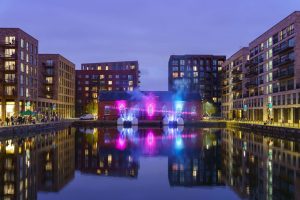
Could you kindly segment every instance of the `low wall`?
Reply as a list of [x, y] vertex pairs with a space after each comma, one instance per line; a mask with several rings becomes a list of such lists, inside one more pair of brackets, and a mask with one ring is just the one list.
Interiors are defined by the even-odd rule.
[[37, 132], [46, 131], [56, 130], [64, 128], [71, 126], [74, 121], [75, 120], [65, 120], [57, 122], [52, 122], [41, 124], [33, 124], [9, 126], [5, 127], [0, 127], [0, 137], [12, 136], [18, 136], [22, 135], [22, 136], [26, 135], [27, 136], [31, 134], [36, 134]]

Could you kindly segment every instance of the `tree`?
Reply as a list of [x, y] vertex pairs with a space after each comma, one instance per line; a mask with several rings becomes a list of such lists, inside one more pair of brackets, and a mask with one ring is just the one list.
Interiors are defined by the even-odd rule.
[[85, 107], [85, 112], [90, 114], [97, 115], [98, 115], [98, 103], [94, 102], [92, 102], [88, 103]]

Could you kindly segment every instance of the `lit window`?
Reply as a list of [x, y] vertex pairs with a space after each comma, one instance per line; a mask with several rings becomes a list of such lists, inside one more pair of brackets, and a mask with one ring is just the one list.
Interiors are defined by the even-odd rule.
[[89, 87], [85, 87], [85, 91], [89, 91]]
[[193, 71], [197, 72], [195, 71], [197, 71], [197, 66], [193, 66]]
[[180, 72], [180, 77], [184, 77], [184, 72]]
[[112, 87], [108, 87], [108, 91], [112, 91]]
[[106, 70], [109, 70], [109, 66], [106, 66]]
[[102, 70], [102, 67], [100, 66], [98, 66], [98, 70]]
[[178, 77], [178, 73], [177, 72], [173, 72], [172, 76], [174, 77], [172, 78], [177, 78]]
[[105, 76], [104, 75], [100, 75], [100, 80], [105, 78]]
[[53, 77], [46, 77], [46, 83], [48, 84], [52, 84], [53, 82]]
[[112, 85], [112, 81], [108, 81], [108, 85]]
[[131, 86], [133, 85], [133, 81], [128, 81], [128, 85]]

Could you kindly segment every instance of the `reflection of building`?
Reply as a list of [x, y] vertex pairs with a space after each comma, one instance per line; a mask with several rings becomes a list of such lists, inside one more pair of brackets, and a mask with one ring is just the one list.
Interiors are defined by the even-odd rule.
[[125, 146], [125, 139], [120, 138], [118, 133], [116, 129], [108, 129], [111, 131], [107, 134], [105, 129], [94, 129], [94, 132], [88, 134], [77, 131], [76, 150], [76, 168], [83, 173], [102, 175], [107, 176], [128, 177], [132, 177], [136, 178], [138, 175], [138, 170], [139, 166], [136, 155], [134, 153], [134, 148], [131, 146]]
[[32, 140], [14, 139], [8, 140], [1, 140], [0, 145], [0, 199], [32, 200], [37, 199], [36, 174], [35, 172], [36, 168], [36, 158], [35, 160], [36, 151], [32, 145], [33, 141]]
[[300, 197], [299, 191], [300, 185], [299, 181], [300, 177], [299, 170], [300, 165], [299, 161], [300, 155], [300, 149], [299, 142], [266, 137], [252, 133], [244, 132], [236, 130], [224, 130], [222, 137], [222, 148], [223, 172], [225, 180], [241, 197], [252, 199], [299, 199]]
[[189, 186], [212, 185], [223, 185], [221, 177], [222, 175], [221, 171], [220, 146], [219, 133], [212, 133], [205, 131], [203, 131], [201, 140], [201, 144], [195, 149], [187, 149], [182, 152], [178, 152], [168, 157], [168, 166], [169, 182], [171, 186]]
[[75, 117], [75, 65], [71, 62], [62, 56], [58, 54], [38, 54], [39, 62], [39, 86], [38, 95], [39, 99], [38, 108], [40, 111], [47, 112], [53, 112], [57, 113], [59, 117], [66, 118]]
[[98, 119], [116, 120], [122, 115], [126, 117], [135, 116], [139, 119], [161, 120], [165, 115], [175, 116], [179, 115], [186, 119], [200, 119], [202, 116], [202, 110], [201, 101], [199, 101], [199, 95], [194, 93], [183, 95], [179, 97], [174, 93], [166, 91], [143, 91], [141, 92], [136, 91], [132, 92], [100, 92], [99, 97]]
[[34, 110], [36, 106], [37, 94], [37, 81], [38, 83], [37, 67], [38, 41], [34, 38], [20, 29], [16, 28], [0, 28], [0, 71], [1, 69], [0, 78], [0, 115], [2, 120], [6, 117], [19, 114], [19, 112], [27, 110], [35, 111]]
[[99, 91], [132, 91], [139, 86], [139, 67], [137, 61], [124, 61], [122, 62], [116, 62], [94, 63], [90, 63], [82, 64], [81, 70], [76, 70], [76, 115], [79, 116], [85, 113], [89, 112], [93, 114], [97, 114], [98, 95]]
[[75, 153], [74, 155], [75, 147], [75, 134], [74, 129], [69, 128], [67, 129], [61, 130], [56, 133], [52, 135], [47, 135], [39, 137], [40, 146], [39, 148], [37, 157], [38, 161], [38, 165], [37, 170], [38, 178], [37, 180], [38, 190], [43, 191], [58, 191], [61, 189], [72, 180], [74, 176], [75, 166]]
[[0, 140], [0, 199], [32, 200], [37, 199], [37, 191], [58, 191], [68, 183], [74, 176], [75, 169], [74, 164], [75, 157], [74, 150], [74, 142], [75, 136], [71, 129], [64, 129], [66, 130], [55, 131], [41, 135], [37, 135], [25, 138], [17, 138]]

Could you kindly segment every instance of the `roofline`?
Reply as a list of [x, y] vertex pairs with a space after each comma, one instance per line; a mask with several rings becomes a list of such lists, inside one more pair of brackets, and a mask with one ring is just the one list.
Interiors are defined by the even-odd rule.
[[0, 30], [7, 30], [11, 29], [17, 31], [19, 31], [25, 34], [35, 40], [37, 41], [35, 42], [39, 42], [40, 41], [36, 38], [34, 38], [36, 37], [32, 35], [20, 28], [13, 27], [15, 28], [9, 27], [1, 27]]
[[287, 16], [283, 19], [282, 19], [278, 22], [272, 26], [268, 29], [253, 40], [249, 43], [249, 47], [256, 41], [258, 40], [265, 35], [275, 27], [289, 18], [293, 15], [300, 14], [300, 11], [295, 11], [293, 12]]
[[76, 67], [75, 63], [74, 63], [65, 57], [60, 54], [56, 53], [39, 53], [38, 56], [55, 56], [60, 57], [66, 60], [71, 63]]
[[170, 58], [173, 57], [227, 57], [224, 55], [216, 55], [202, 54], [186, 54], [182, 55], [171, 55]]
[[138, 60], [130, 60], [128, 61], [114, 61], [104, 62], [100, 62], [86, 63], [82, 63], [81, 66], [84, 65], [91, 65], [106, 64], [120, 63], [133, 62], [137, 62], [138, 64]]

